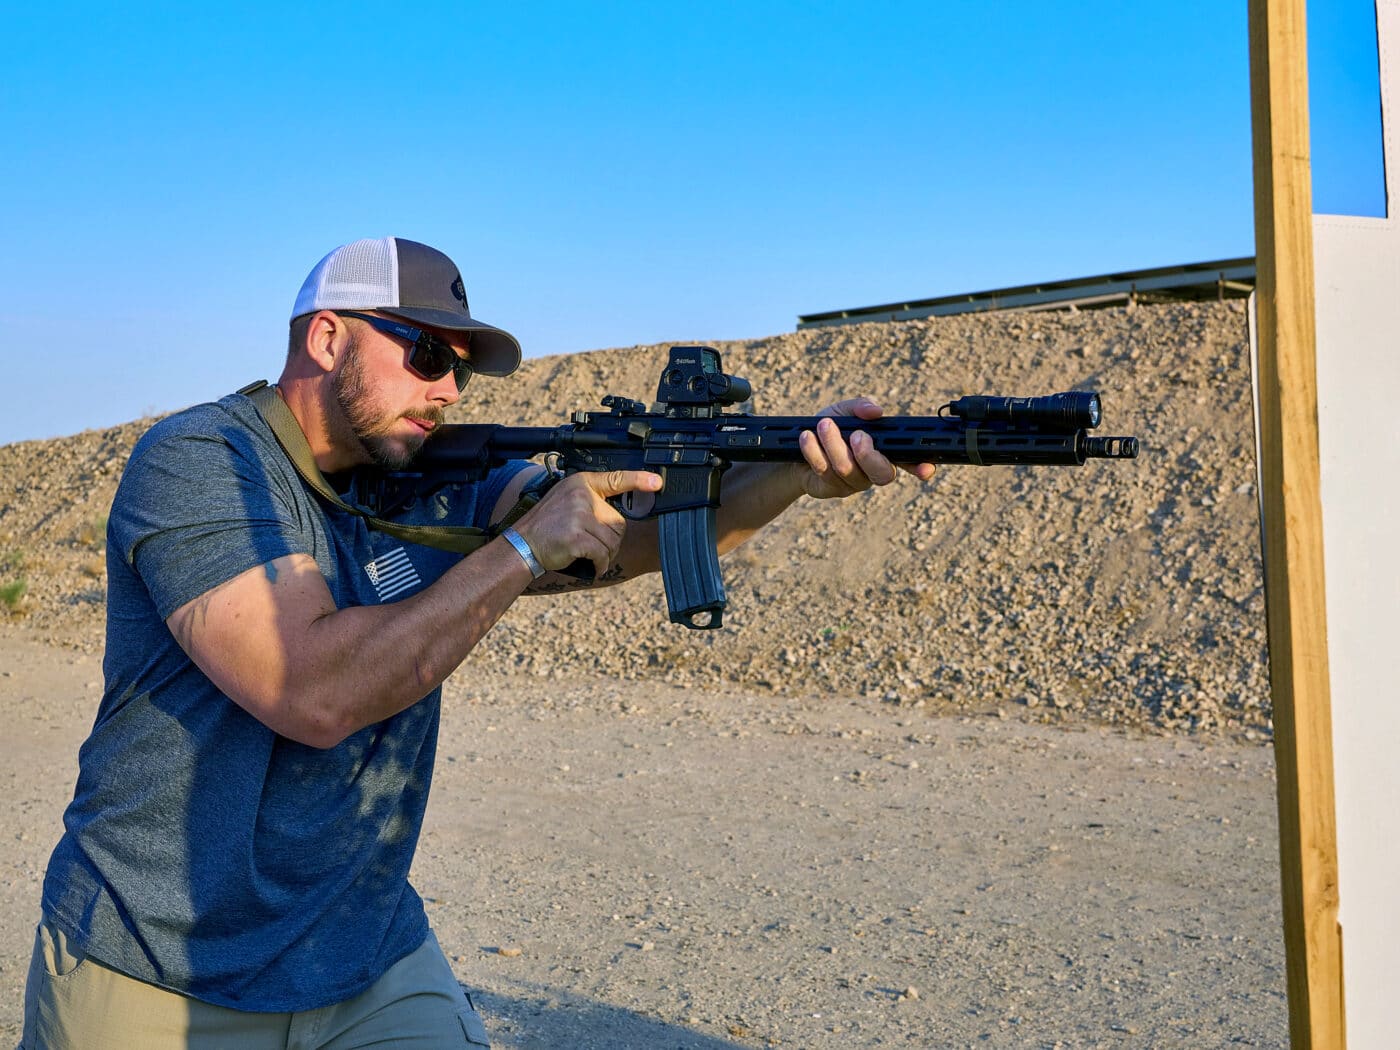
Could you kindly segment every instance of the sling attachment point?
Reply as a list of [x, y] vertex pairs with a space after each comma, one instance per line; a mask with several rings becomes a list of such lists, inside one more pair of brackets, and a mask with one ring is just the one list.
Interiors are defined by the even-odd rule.
[[985, 465], [981, 457], [978, 441], [979, 427], [975, 424], [971, 424], [966, 427], [965, 438], [965, 447], [970, 463], [974, 465]]

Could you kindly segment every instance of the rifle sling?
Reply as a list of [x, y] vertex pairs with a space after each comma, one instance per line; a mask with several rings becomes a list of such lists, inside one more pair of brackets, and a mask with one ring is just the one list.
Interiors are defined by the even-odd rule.
[[488, 529], [460, 526], [412, 525], [387, 521], [343, 501], [326, 480], [317, 466], [304, 434], [297, 420], [274, 386], [260, 380], [242, 388], [237, 392], [248, 397], [271, 430], [303, 481], [328, 503], [341, 510], [364, 519], [369, 527], [408, 542], [463, 554], [472, 553], [496, 537], [500, 529], [510, 525], [539, 501], [544, 492], [539, 486], [530, 486], [497, 526]]

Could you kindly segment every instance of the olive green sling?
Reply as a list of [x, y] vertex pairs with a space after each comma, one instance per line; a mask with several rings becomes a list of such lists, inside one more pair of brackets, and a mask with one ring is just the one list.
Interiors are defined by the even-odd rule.
[[387, 521], [343, 501], [326, 480], [317, 466], [304, 434], [297, 420], [274, 386], [261, 379], [237, 391], [249, 398], [274, 435], [302, 479], [311, 489], [336, 508], [364, 519], [369, 527], [405, 541], [468, 555], [489, 542], [539, 501], [545, 489], [531, 485], [497, 526], [487, 529], [459, 526], [411, 525]]

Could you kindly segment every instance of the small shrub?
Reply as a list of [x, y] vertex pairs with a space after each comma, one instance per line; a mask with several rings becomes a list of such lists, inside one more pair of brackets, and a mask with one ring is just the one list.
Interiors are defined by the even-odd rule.
[[94, 547], [101, 547], [105, 545], [105, 536], [108, 519], [107, 515], [99, 515], [83, 523], [78, 529], [75, 535], [76, 542], [83, 546]]
[[0, 602], [11, 614], [19, 611], [27, 590], [27, 581], [22, 577], [0, 587]]

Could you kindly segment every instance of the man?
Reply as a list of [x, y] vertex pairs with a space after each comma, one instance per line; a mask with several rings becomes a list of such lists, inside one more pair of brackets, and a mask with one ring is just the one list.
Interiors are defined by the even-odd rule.
[[[520, 364], [515, 337], [471, 317], [459, 270], [446, 255], [416, 242], [387, 237], [338, 247], [310, 273], [294, 304], [287, 360], [270, 406], [239, 393], [170, 417], [153, 427], [134, 448], [109, 517], [105, 691], [47, 875], [26, 996], [24, 1050], [79, 1047], [433, 1047], [487, 1045], [485, 1031], [428, 928], [421, 901], [407, 881], [433, 769], [441, 684], [519, 595], [579, 582], [555, 572], [584, 557], [608, 583], [658, 569], [655, 526], [625, 522], [607, 498], [662, 485], [651, 472], [580, 473], [559, 483], [500, 535], [465, 557], [396, 539], [356, 513], [356, 468], [408, 464], [475, 372], [505, 377]], [[840, 496], [894, 480], [895, 471], [864, 434], [845, 442], [833, 424], [802, 436], [805, 464], [737, 468], [728, 476], [719, 520], [722, 550], [735, 546], [801, 496]], [[415, 513], [483, 528], [503, 518], [541, 468], [515, 462]], [[322, 496], [302, 476], [263, 413], [286, 409], [328, 489]], [[878, 407], [858, 399], [831, 409], [875, 419]]]

